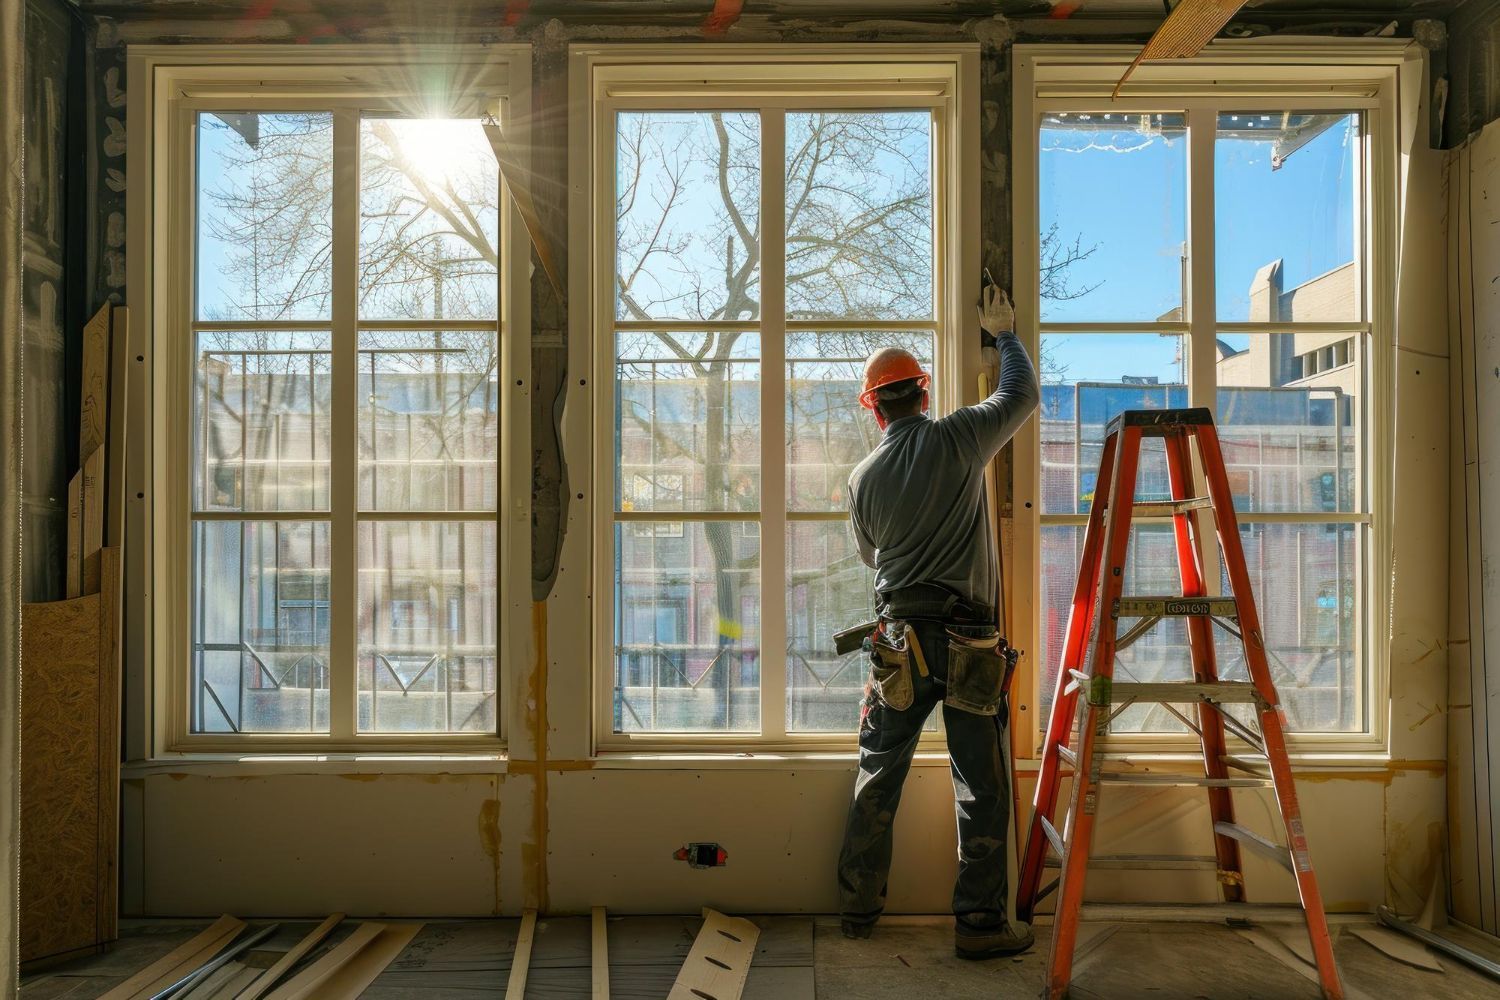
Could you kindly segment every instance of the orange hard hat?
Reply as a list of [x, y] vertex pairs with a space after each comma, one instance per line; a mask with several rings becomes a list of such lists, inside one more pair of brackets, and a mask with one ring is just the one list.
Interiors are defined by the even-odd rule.
[[914, 379], [919, 380], [919, 388], [926, 389], [929, 383], [929, 377], [921, 368], [915, 357], [907, 351], [897, 348], [887, 348], [873, 354], [866, 364], [862, 391], [859, 397], [860, 404], [867, 409], [874, 409], [878, 390], [885, 386]]

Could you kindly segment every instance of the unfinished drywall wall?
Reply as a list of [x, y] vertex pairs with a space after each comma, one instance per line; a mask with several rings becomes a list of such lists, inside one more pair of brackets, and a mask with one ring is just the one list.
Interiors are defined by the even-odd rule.
[[1500, 933], [1500, 572], [1500, 343], [1500, 152], [1500, 124], [1492, 124], [1452, 155], [1448, 165], [1448, 243], [1451, 341], [1455, 363], [1450, 407], [1453, 432], [1452, 576], [1448, 739], [1451, 895], [1454, 916], [1491, 933]]
[[23, 540], [23, 600], [32, 601], [62, 599], [65, 595], [66, 500], [70, 476], [68, 434], [76, 435], [76, 420], [69, 421], [67, 309], [68, 282], [67, 120], [72, 109], [68, 100], [70, 60], [72, 56], [72, 16], [60, 0], [27, 0], [25, 7], [26, 43], [25, 202], [24, 206], [25, 422]]

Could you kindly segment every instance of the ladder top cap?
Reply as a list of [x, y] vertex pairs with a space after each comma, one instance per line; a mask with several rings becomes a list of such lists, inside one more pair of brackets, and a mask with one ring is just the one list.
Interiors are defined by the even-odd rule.
[[1126, 410], [1114, 416], [1107, 424], [1106, 435], [1114, 434], [1124, 427], [1142, 427], [1148, 434], [1154, 430], [1158, 433], [1165, 433], [1177, 427], [1188, 425], [1196, 426], [1213, 425], [1213, 418], [1209, 409], [1205, 407], [1171, 409], [1148, 409]]

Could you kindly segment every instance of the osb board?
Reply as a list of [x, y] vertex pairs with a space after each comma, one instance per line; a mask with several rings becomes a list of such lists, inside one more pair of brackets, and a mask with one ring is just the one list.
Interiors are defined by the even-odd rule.
[[117, 549], [103, 552], [104, 592], [72, 600], [23, 606], [22, 788], [21, 955], [25, 962], [106, 942], [115, 936], [119, 762], [118, 723], [119, 650], [115, 627], [119, 599]]
[[[384, 775], [272, 775], [225, 777], [164, 773], [144, 778], [143, 915], [212, 915], [227, 909], [245, 917], [325, 917], [331, 909], [370, 917], [427, 915], [485, 916], [518, 903], [497, 898], [495, 871], [509, 853], [509, 844], [495, 842], [492, 804], [507, 783], [499, 776], [482, 774]], [[499, 809], [502, 815], [511, 804], [508, 796]]]

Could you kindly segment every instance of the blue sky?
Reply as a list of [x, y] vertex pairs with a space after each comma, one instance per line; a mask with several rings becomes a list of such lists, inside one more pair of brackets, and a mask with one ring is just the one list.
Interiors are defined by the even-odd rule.
[[[1075, 288], [1098, 287], [1080, 299], [1043, 303], [1044, 322], [1152, 321], [1181, 303], [1181, 249], [1187, 234], [1187, 141], [1182, 130], [1170, 135], [1145, 135], [1135, 130], [1097, 131], [1055, 126], [1043, 129], [1040, 158], [1040, 223], [1044, 234], [1055, 223], [1059, 239], [1097, 248], [1091, 257], [1072, 266], [1068, 277]], [[1215, 144], [1217, 315], [1222, 322], [1248, 319], [1248, 290], [1256, 270], [1275, 259], [1283, 260], [1283, 288], [1293, 287], [1353, 259], [1353, 187], [1357, 137], [1344, 120], [1332, 126], [1289, 156], [1278, 171], [1271, 170], [1272, 142], [1221, 138]], [[1171, 338], [1071, 336], [1050, 341], [1054, 357], [1068, 365], [1068, 379], [1168, 374], [1174, 367], [1175, 345]]]

